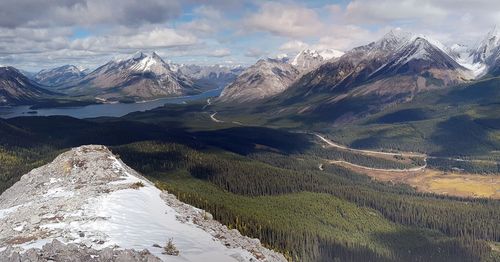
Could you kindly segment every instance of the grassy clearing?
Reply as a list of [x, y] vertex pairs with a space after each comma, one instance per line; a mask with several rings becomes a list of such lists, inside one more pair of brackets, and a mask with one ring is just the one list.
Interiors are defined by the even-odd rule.
[[368, 170], [343, 163], [335, 162], [333, 164], [342, 166], [358, 173], [366, 175], [380, 181], [408, 184], [421, 192], [427, 192], [446, 195], [450, 196], [500, 199], [500, 176], [459, 173], [448, 172], [430, 169], [426, 169], [421, 171], [409, 172], [405, 171], [399, 172], [395, 172], [375, 170]]

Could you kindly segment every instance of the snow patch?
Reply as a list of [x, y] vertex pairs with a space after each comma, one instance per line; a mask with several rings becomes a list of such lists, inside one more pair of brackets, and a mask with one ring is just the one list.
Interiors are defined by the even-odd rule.
[[9, 214], [14, 212], [19, 208], [23, 206], [24, 205], [16, 205], [18, 206], [14, 206], [9, 208], [4, 209], [0, 209], [0, 219], [2, 219], [8, 215]]
[[61, 187], [56, 187], [58, 188], [52, 188], [48, 190], [49, 191], [42, 196], [45, 197], [49, 197], [53, 198], [64, 197], [72, 197], [74, 194], [74, 192], [70, 191], [66, 191], [65, 189]]

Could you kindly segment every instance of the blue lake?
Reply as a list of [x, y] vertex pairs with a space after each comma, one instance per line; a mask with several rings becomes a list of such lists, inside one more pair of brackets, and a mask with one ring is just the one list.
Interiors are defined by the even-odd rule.
[[[164, 98], [150, 101], [134, 103], [97, 104], [78, 107], [52, 108], [36, 109], [37, 110], [30, 109], [30, 106], [0, 107], [0, 118], [10, 118], [24, 116], [42, 116], [63, 115], [77, 118], [110, 117], [120, 117], [132, 112], [140, 111], [144, 111], [160, 107], [166, 104], [180, 104], [192, 101], [206, 99], [210, 97], [215, 97], [220, 95], [222, 89], [214, 89], [197, 95], [180, 97]], [[30, 113], [36, 110], [36, 114]]]

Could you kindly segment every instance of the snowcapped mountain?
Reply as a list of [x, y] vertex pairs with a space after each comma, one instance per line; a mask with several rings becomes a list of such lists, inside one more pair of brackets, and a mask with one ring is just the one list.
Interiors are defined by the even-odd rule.
[[485, 37], [477, 46], [473, 54], [473, 62], [477, 62], [488, 63], [492, 61], [497, 59], [498, 55], [498, 50], [500, 46], [500, 33], [496, 26], [485, 36]]
[[138, 52], [129, 58], [111, 61], [93, 71], [72, 87], [65, 89], [67, 93], [85, 95], [94, 95], [104, 99], [113, 100], [126, 98], [136, 100], [150, 99], [168, 96], [176, 96], [188, 94], [196, 92], [193, 81], [188, 77], [178, 72], [174, 72], [166, 62], [158, 55], [154, 52], [151, 54], [146, 54], [142, 52]]
[[238, 76], [236, 80], [225, 88], [217, 101], [226, 102], [247, 102], [266, 98], [281, 93], [299, 76], [300, 72], [292, 65], [282, 60], [269, 58], [260, 60], [255, 64], [246, 69]]
[[338, 58], [323, 63], [309, 72], [301, 75], [283, 92], [272, 101], [273, 105], [279, 104], [286, 108], [278, 111], [300, 115], [305, 118], [309, 116], [324, 119], [331, 119], [337, 123], [345, 123], [367, 114], [377, 112], [388, 106], [412, 100], [418, 93], [434, 89], [452, 87], [458, 84], [475, 79], [476, 75], [472, 68], [464, 66], [462, 61], [458, 62], [458, 57], [468, 57], [461, 53], [459, 47], [449, 48], [436, 40], [424, 35], [414, 34], [397, 29], [389, 32], [380, 39], [367, 45], [354, 48]]
[[325, 61], [328, 60], [335, 58], [338, 58], [345, 54], [344, 52], [338, 50], [332, 49], [325, 49], [323, 50], [319, 50], [318, 52], [319, 54]]
[[72, 65], [66, 65], [55, 68], [42, 70], [36, 74], [33, 78], [37, 82], [46, 86], [58, 86], [63, 85], [81, 80], [82, 78], [86, 76], [86, 69], [82, 68]]
[[458, 82], [460, 78], [466, 76], [470, 79], [474, 78], [467, 74], [467, 69], [463, 67], [454, 59], [449, 55], [448, 50], [442, 45], [435, 41], [431, 41], [427, 38], [417, 36], [417, 37], [408, 39], [411, 42], [407, 42], [400, 46], [395, 53], [390, 56], [388, 62], [370, 75], [370, 78], [381, 77], [385, 77], [398, 74], [413, 74], [418, 75], [423, 73], [432, 71], [434, 72], [441, 71], [440, 76], [442, 77], [445, 71], [449, 73], [446, 79], [454, 82], [454, 83]]
[[24, 75], [18, 70], [16, 68], [7, 66], [8, 67], [0, 67], [0, 105], [10, 105], [29, 104], [41, 98], [44, 98], [51, 95], [56, 94], [44, 89]]
[[474, 50], [472, 51], [470, 61], [469, 63], [473, 64], [482, 69], [483, 73], [489, 73], [493, 75], [500, 75], [500, 33], [496, 25], [491, 31], [487, 33], [483, 40], [479, 42]]
[[208, 89], [221, 88], [226, 86], [231, 83], [236, 79], [238, 75], [242, 73], [244, 69], [242, 66], [234, 66], [234, 67], [219, 65], [209, 65], [205, 66], [201, 65], [171, 65], [175, 67], [174, 71], [179, 72], [184, 75], [188, 76], [198, 85]]
[[323, 50], [319, 51], [311, 49], [304, 49], [296, 55], [290, 63], [302, 72], [307, 72], [317, 67], [321, 64], [328, 60], [335, 58], [341, 57], [344, 53], [343, 52], [331, 49]]
[[246, 102], [264, 99], [281, 93], [287, 89], [295, 80], [299, 78], [301, 74], [304, 74], [316, 68], [322, 64], [335, 58], [341, 57], [344, 53], [336, 50], [331, 49], [318, 51], [310, 49], [306, 49], [299, 52], [292, 60], [287, 56], [281, 56], [274, 58], [261, 59], [257, 63], [243, 71], [233, 82], [224, 89], [218, 100], [222, 102]]
[[[296, 88], [309, 93], [324, 90], [335, 90], [343, 92], [365, 83], [377, 81], [379, 79], [391, 77], [396, 75], [411, 76], [414, 82], [419, 77], [423, 79], [435, 78], [442, 80], [444, 85], [448, 85], [472, 78], [472, 73], [453, 59], [449, 54], [450, 50], [438, 41], [423, 35], [415, 34], [396, 29], [391, 31], [379, 40], [368, 45], [355, 48], [344, 55], [337, 60], [325, 63], [297, 81]], [[430, 81], [423, 86], [432, 85]], [[393, 92], [399, 92], [396, 88]], [[408, 90], [398, 90], [406, 92]]]
[[[181, 202], [173, 195], [158, 189], [152, 183], [127, 166], [103, 146], [93, 145], [75, 148], [58, 156], [53, 162], [31, 171], [0, 196], [0, 256], [2, 261], [258, 261], [286, 261], [283, 256], [263, 247], [259, 241], [242, 236], [238, 231], [229, 229], [213, 219], [210, 214]], [[167, 250], [169, 239], [173, 246]]]

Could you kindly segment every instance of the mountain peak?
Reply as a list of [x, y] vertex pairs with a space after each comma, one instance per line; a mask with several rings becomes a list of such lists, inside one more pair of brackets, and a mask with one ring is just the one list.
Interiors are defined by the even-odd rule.
[[86, 74], [85, 70], [80, 67], [70, 64], [65, 65], [54, 68], [48, 69], [44, 69], [34, 75], [33, 79], [39, 83], [48, 86], [58, 86], [62, 85], [75, 83], [75, 81], [81, 80]]
[[151, 55], [152, 57], [161, 59], [161, 58], [154, 50]]
[[135, 60], [139, 60], [145, 58], [146, 56], [146, 54], [142, 51], [138, 51], [134, 53], [129, 59]]
[[303, 72], [308, 71], [315, 68], [327, 60], [338, 57], [342, 56], [344, 53], [336, 50], [330, 49], [317, 50], [313, 49], [307, 48], [298, 53], [291, 62], [291, 66], [292, 65], [298, 68]]
[[500, 33], [498, 29], [497, 25], [494, 25], [490, 31], [488, 32], [487, 37], [488, 38], [496, 37], [497, 39], [500, 38]]
[[415, 36], [415, 34], [409, 31], [404, 30], [401, 28], [394, 28], [384, 35], [383, 39], [405, 40], [408, 40]]
[[487, 34], [483, 40], [477, 45], [476, 50], [473, 55], [474, 57], [474, 62], [482, 62], [482, 63], [486, 62], [492, 58], [492, 56], [494, 56], [496, 51], [500, 48], [500, 33], [498, 30], [497, 26], [495, 25]]
[[376, 42], [378, 46], [382, 49], [387, 50], [394, 50], [409, 42], [413, 38], [415, 37], [415, 34], [411, 33], [412, 32], [405, 31], [400, 28], [396, 28], [391, 30], [383, 36], [380, 40]]

